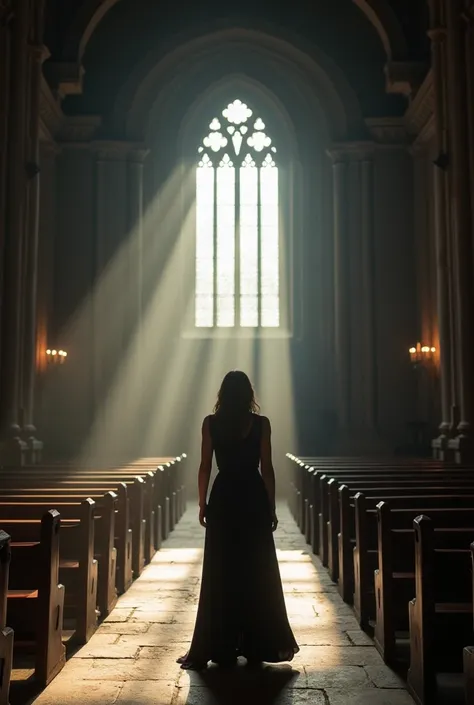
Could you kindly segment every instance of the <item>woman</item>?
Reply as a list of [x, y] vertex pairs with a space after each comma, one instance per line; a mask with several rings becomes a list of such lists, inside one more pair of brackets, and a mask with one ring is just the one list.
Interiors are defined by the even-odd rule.
[[[244, 372], [232, 371], [224, 377], [213, 413], [203, 421], [201, 461], [198, 477], [199, 499], [199, 521], [206, 529], [203, 569], [199, 605], [191, 647], [187, 654], [177, 661], [185, 668], [199, 670], [207, 667], [209, 660], [223, 666], [233, 666], [241, 654], [251, 663], [290, 661], [299, 649], [288, 621], [272, 532], [276, 529], [278, 522], [275, 510], [275, 477], [272, 462], [270, 421], [260, 415], [250, 380]], [[219, 471], [212, 488], [208, 504], [206, 500], [214, 451]]]

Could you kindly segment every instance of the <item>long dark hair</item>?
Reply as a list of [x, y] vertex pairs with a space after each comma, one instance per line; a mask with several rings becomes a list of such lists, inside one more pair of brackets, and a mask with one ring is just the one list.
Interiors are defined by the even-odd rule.
[[235, 437], [240, 437], [245, 428], [250, 413], [258, 413], [260, 409], [259, 405], [256, 400], [254, 390], [249, 378], [243, 371], [235, 370], [227, 373], [224, 378], [218, 393], [216, 403], [214, 407], [214, 413], [221, 429], [228, 438]]

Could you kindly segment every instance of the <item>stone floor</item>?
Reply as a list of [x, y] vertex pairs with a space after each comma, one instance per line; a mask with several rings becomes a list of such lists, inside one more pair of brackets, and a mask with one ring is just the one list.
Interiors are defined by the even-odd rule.
[[402, 683], [384, 664], [369, 639], [359, 629], [350, 608], [342, 602], [318, 560], [308, 554], [308, 548], [285, 506], [279, 509], [280, 525], [275, 535], [289, 616], [301, 650], [290, 665], [266, 666], [259, 671], [248, 670], [243, 664], [228, 672], [212, 667], [201, 674], [181, 670], [175, 659], [185, 652], [192, 632], [198, 598], [202, 554], [203, 532], [197, 521], [196, 507], [190, 506], [180, 523], [142, 575], [119, 601], [117, 607], [101, 626], [90, 642], [71, 658], [64, 669], [43, 693], [34, 700], [35, 705], [280, 705], [414, 705]]

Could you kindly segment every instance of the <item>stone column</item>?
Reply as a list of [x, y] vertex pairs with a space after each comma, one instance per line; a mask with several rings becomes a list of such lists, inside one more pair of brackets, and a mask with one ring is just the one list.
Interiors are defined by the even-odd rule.
[[337, 407], [340, 432], [344, 432], [348, 429], [350, 422], [350, 352], [349, 348], [350, 332], [348, 289], [349, 272], [348, 267], [348, 239], [347, 235], [348, 225], [347, 221], [348, 203], [347, 162], [346, 156], [342, 150], [334, 149], [329, 154], [333, 163], [333, 231], [334, 253], [334, 285], [335, 307], [335, 350], [337, 393]]
[[361, 280], [363, 300], [364, 318], [364, 353], [361, 362], [365, 384], [365, 388], [362, 401], [364, 406], [363, 410], [364, 422], [366, 430], [375, 436], [377, 423], [376, 365], [374, 308], [374, 172], [373, 153], [365, 152], [360, 163], [361, 191], [361, 249], [362, 263]]
[[132, 316], [135, 321], [135, 334], [139, 335], [143, 314], [143, 210], [143, 178], [144, 162], [148, 154], [148, 150], [142, 149], [132, 149], [129, 155], [128, 170], [128, 190], [129, 194], [128, 215], [128, 224], [130, 244], [130, 275], [131, 293], [133, 297]]
[[39, 145], [40, 111], [42, 63], [48, 55], [46, 48], [42, 45], [44, 0], [35, 0], [33, 42], [30, 46], [30, 92], [27, 160], [26, 164], [28, 177], [27, 196], [27, 216], [25, 242], [25, 277], [23, 360], [22, 406], [24, 410], [23, 427], [23, 437], [27, 444], [30, 463], [41, 462], [43, 443], [35, 438], [36, 430], [34, 423], [34, 405], [37, 364], [37, 329], [36, 324], [37, 302], [38, 239], [39, 235], [40, 163]]
[[[6, 221], [6, 201], [8, 138], [8, 132], [10, 97], [10, 62], [11, 40], [11, 20], [13, 15], [10, 0], [0, 0], [0, 121], [0, 293], [3, 287], [3, 269]], [[1, 321], [2, 302], [3, 296], [0, 296], [0, 319]]]
[[430, 12], [430, 31], [433, 79], [434, 99], [434, 115], [437, 157], [435, 162], [434, 179], [435, 229], [437, 272], [437, 300], [440, 349], [440, 386], [442, 419], [439, 427], [440, 435], [431, 443], [436, 457], [444, 460], [453, 418], [452, 408], [456, 402], [456, 387], [453, 383], [452, 344], [451, 289], [449, 261], [450, 256], [448, 205], [447, 152], [448, 154], [447, 133], [446, 62], [446, 31], [442, 4], [442, 0], [429, 0]]
[[29, 3], [17, 2], [15, 6], [15, 19], [12, 32], [10, 109], [8, 126], [9, 138], [7, 189], [7, 229], [5, 243], [3, 321], [4, 340], [2, 342], [2, 393], [0, 402], [2, 441], [1, 451], [2, 461], [9, 464], [18, 464], [24, 462], [26, 445], [20, 437], [20, 403], [19, 394], [20, 388], [22, 283], [22, 254], [24, 219], [26, 208], [26, 175], [25, 171], [28, 58]]
[[445, 0], [447, 35], [447, 88], [449, 127], [449, 170], [451, 193], [451, 198], [453, 257], [454, 298], [456, 309], [456, 346], [455, 350], [458, 373], [458, 385], [460, 416], [458, 428], [458, 436], [449, 443], [449, 447], [456, 452], [457, 459], [463, 461], [469, 457], [474, 449], [472, 444], [474, 401], [474, 370], [472, 363], [474, 356], [474, 332], [472, 324], [474, 317], [474, 295], [472, 279], [472, 225], [468, 140], [468, 112], [466, 82], [465, 51], [462, 12], [464, 0]]
[[93, 358], [94, 404], [97, 411], [96, 436], [100, 444], [104, 442], [119, 405], [118, 397], [123, 386], [117, 382], [117, 374], [127, 355], [128, 260], [127, 253], [128, 210], [127, 195], [127, 162], [130, 143], [108, 141], [95, 143], [96, 155], [96, 267], [93, 300]]
[[[148, 150], [138, 147], [131, 149], [128, 159], [128, 172], [127, 176], [128, 196], [128, 230], [127, 237], [128, 273], [130, 304], [127, 308], [126, 332], [129, 340], [128, 350], [129, 354], [128, 382], [133, 388], [132, 398], [143, 398], [146, 383], [145, 370], [143, 330], [144, 314], [143, 291], [144, 241], [144, 193], [143, 189], [144, 169], [144, 163], [148, 154]], [[134, 446], [135, 439], [129, 439], [130, 451], [134, 453], [140, 452], [138, 448]]]

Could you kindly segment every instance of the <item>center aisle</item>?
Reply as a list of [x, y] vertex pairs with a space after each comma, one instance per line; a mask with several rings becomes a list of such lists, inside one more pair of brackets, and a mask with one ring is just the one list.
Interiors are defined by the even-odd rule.
[[249, 670], [243, 665], [227, 672], [212, 666], [202, 674], [181, 670], [175, 660], [187, 650], [192, 633], [199, 592], [204, 531], [197, 522], [197, 506], [190, 505], [184, 517], [148, 567], [125, 595], [88, 644], [73, 656], [59, 675], [42, 694], [33, 701], [36, 705], [299, 705], [414, 705], [402, 683], [383, 662], [368, 637], [360, 631], [350, 608], [344, 604], [318, 560], [308, 554], [308, 548], [285, 505], [279, 508], [279, 527], [275, 535], [288, 612], [296, 637], [301, 649], [291, 664], [269, 665], [258, 671]]

